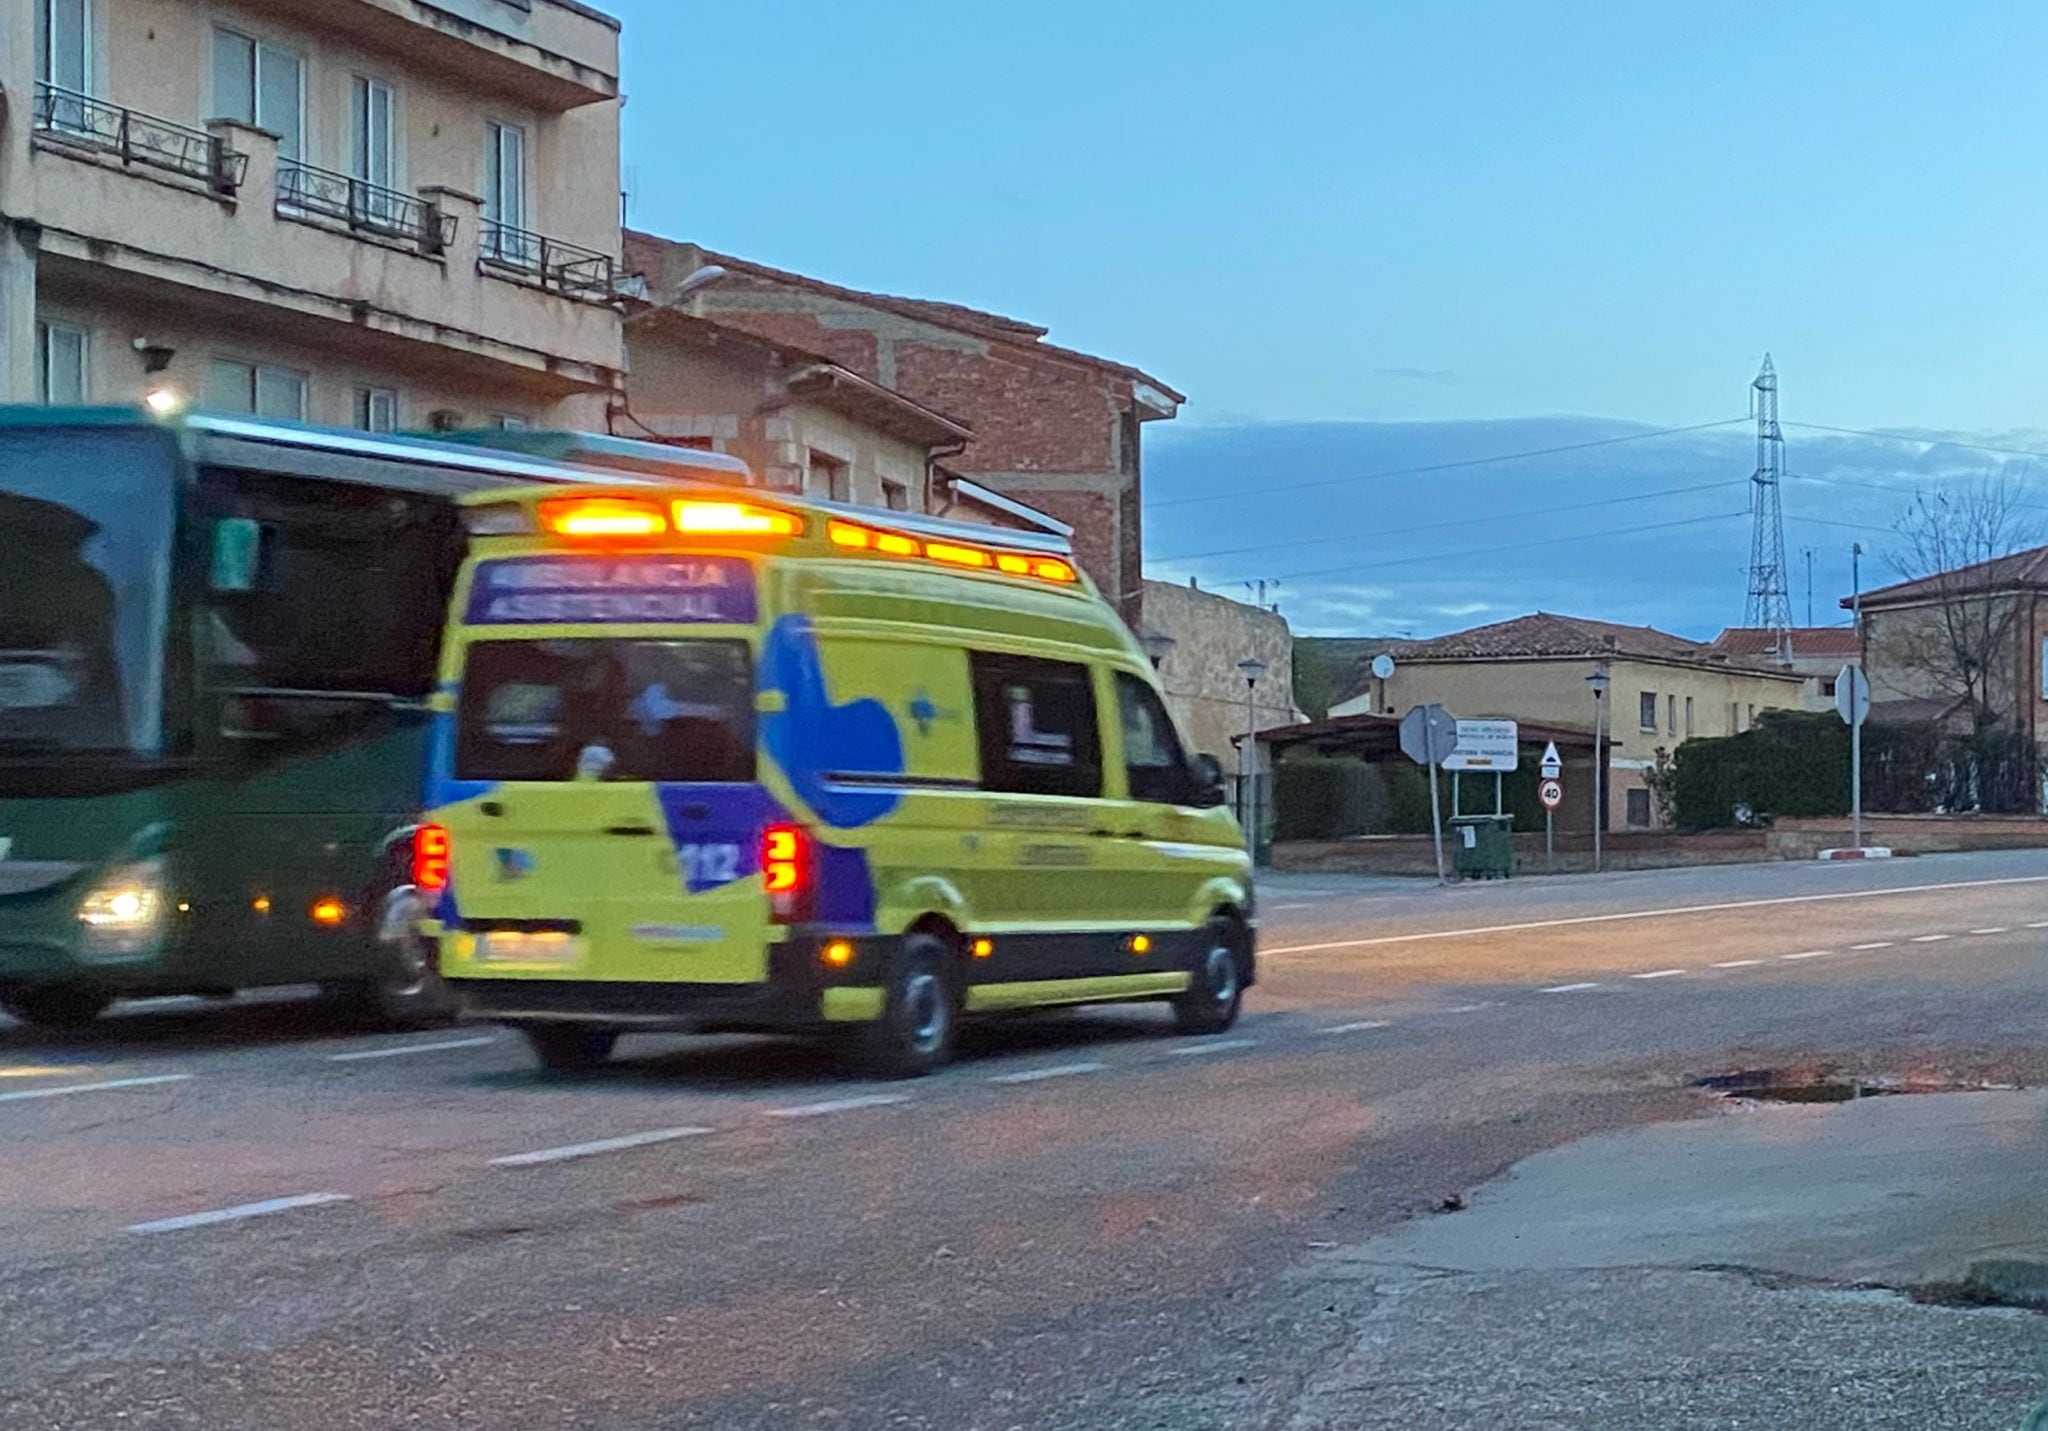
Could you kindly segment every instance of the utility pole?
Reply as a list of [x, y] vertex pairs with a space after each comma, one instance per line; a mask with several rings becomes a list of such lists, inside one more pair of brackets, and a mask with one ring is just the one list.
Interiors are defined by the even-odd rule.
[[1815, 548], [1808, 546], [1802, 549], [1806, 568], [1806, 609], [1807, 619], [1806, 624], [1810, 629], [1814, 624], [1814, 566]]
[[1259, 609], [1277, 612], [1277, 601], [1268, 605], [1268, 587], [1277, 592], [1282, 583], [1276, 579], [1260, 579], [1256, 581], [1245, 581], [1244, 585], [1248, 592], [1255, 592], [1255, 604]]
[[1745, 626], [1785, 633], [1791, 625], [1781, 502], [1781, 481], [1784, 470], [1783, 442], [1778, 419], [1779, 404], [1777, 375], [1768, 353], [1752, 386], [1752, 401], [1757, 423], [1757, 465], [1752, 478], [1753, 535]]

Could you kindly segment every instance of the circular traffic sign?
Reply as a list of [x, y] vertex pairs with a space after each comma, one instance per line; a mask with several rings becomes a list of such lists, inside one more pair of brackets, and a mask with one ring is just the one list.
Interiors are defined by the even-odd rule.
[[1543, 779], [1539, 785], [1539, 798], [1545, 809], [1553, 811], [1559, 808], [1563, 802], [1564, 794], [1562, 783], [1557, 779]]

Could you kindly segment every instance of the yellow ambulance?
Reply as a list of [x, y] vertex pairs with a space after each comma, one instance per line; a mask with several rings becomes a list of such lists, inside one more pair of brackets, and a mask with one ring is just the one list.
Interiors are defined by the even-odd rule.
[[1187, 754], [1142, 649], [1055, 538], [803, 499], [625, 481], [616, 486], [522, 488], [467, 499], [471, 551], [457, 583], [440, 676], [427, 824], [416, 836], [416, 876], [443, 973], [471, 1016], [520, 1028], [548, 1068], [584, 1068], [607, 1059], [621, 1033], [656, 1030], [841, 1031], [873, 1072], [916, 1076], [947, 1061], [963, 1016], [1063, 1005], [1165, 1000], [1185, 1032], [1228, 1029], [1254, 976], [1253, 874], [1214, 759]]

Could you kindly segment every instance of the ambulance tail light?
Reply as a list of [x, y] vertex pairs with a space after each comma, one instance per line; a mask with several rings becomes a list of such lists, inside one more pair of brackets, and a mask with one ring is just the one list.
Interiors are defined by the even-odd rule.
[[780, 824], [769, 827], [763, 832], [761, 854], [764, 888], [769, 900], [771, 918], [778, 923], [798, 923], [810, 916], [814, 883], [813, 848], [807, 831], [799, 825]]
[[451, 842], [448, 830], [437, 824], [424, 824], [415, 831], [413, 842], [412, 882], [421, 893], [438, 894], [446, 890], [450, 881]]

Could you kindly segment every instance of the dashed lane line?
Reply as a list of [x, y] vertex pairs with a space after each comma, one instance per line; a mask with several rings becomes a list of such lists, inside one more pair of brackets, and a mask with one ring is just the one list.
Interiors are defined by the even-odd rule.
[[784, 1119], [798, 1119], [900, 1104], [910, 1101], [909, 1096], [902, 1094], [873, 1094], [842, 1098], [769, 1110], [766, 1116]]
[[1851, 946], [1851, 952], [1868, 952], [1896, 947], [1896, 941], [1885, 940], [1870, 942]]
[[88, 1093], [158, 1086], [190, 1081], [196, 1075], [186, 1074], [169, 1074], [42, 1088], [0, 1093], [0, 1102], [18, 1102]]
[[683, 1126], [504, 1156], [490, 1160], [490, 1165], [496, 1167], [525, 1167], [574, 1160], [612, 1152], [630, 1150], [687, 1138], [711, 1134], [715, 1130], [699, 1126]]
[[2048, 929], [2048, 921], [2037, 921], [2028, 923], [2025, 927], [2029, 929]]
[[1828, 950], [1811, 950], [1785, 954], [1778, 957], [1783, 961], [1792, 962], [1814, 959], [1828, 956], [1834, 951]]
[[1229, 1039], [1223, 1040], [1208, 1039], [1168, 1049], [1167, 1054], [1178, 1056], [1200, 1055], [1257, 1047], [1257, 1040], [1247, 1039]]
[[1319, 1032], [1326, 1035], [1335, 1035], [1355, 1033], [1387, 1028], [1392, 1026], [1390, 1021], [1382, 1020], [1369, 1020], [1352, 1022], [1320, 1029]]
[[137, 1234], [156, 1234], [202, 1227], [266, 1216], [299, 1209], [343, 1203], [352, 1200], [345, 1195], [329, 1191], [278, 1198], [130, 1225], [126, 1231]]
[[1689, 971], [1679, 968], [1671, 968], [1634, 974], [1629, 977], [1639, 980], [1656, 980], [1684, 976]]
[[378, 1060], [487, 1046], [498, 1042], [494, 1036], [474, 1037], [342, 1053], [328, 1056], [329, 1061], [348, 1063]]
[[1597, 982], [1579, 982], [1544, 988], [1539, 991], [1546, 994], [1560, 994], [1593, 990], [1602, 986]]
[[993, 1076], [989, 1081], [997, 1084], [1018, 1085], [1068, 1077], [1079, 1076], [1104, 1071], [1108, 1065], [1096, 1060], [1027, 1070]]
[[2011, 932], [2010, 927], [1988, 927], [1969, 931], [1974, 936], [1992, 936], [2003, 935]]
[[[2048, 876], [2024, 876], [1856, 891], [1847, 891], [1618, 912], [1448, 930], [1439, 930], [1283, 947], [1260, 951], [1263, 957], [1385, 946], [1528, 931], [1823, 902], [1866, 899], [2007, 886], [2048, 883]], [[2048, 929], [2048, 920], [2027, 927]]]
[[1761, 966], [1765, 961], [1761, 959], [1751, 958], [1749, 959], [1740, 959], [1715, 963], [1712, 967], [1718, 969], [1734, 969]]
[[1949, 941], [1954, 936], [1944, 933], [1936, 933], [1914, 937], [1910, 942], [1918, 944], [1927, 944]]

